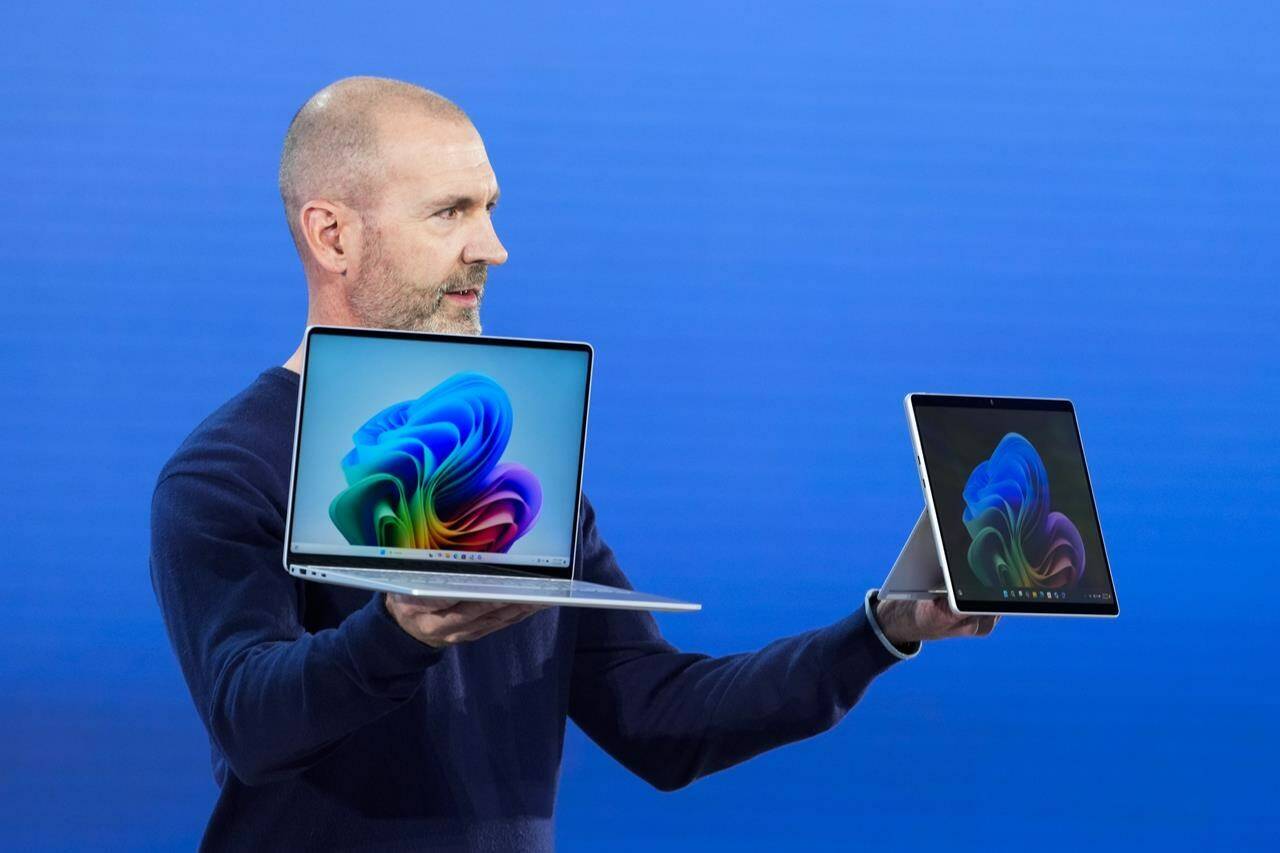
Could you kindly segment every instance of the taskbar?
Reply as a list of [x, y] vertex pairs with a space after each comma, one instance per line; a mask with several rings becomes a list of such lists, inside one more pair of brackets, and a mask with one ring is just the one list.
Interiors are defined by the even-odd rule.
[[501, 565], [540, 566], [564, 568], [571, 564], [567, 557], [484, 552], [398, 548], [373, 546], [337, 545], [321, 543], [299, 543], [292, 544], [291, 552], [297, 554], [311, 553], [338, 556], [371, 557], [389, 557], [430, 561], [441, 561], [462, 563], [473, 562]]

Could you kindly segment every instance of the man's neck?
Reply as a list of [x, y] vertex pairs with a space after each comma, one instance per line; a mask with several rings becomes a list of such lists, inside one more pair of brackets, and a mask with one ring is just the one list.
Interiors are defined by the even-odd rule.
[[[305, 337], [295, 351], [282, 366], [301, 376], [303, 363], [305, 342]], [[339, 323], [308, 319], [308, 325], [325, 325], [358, 326], [360, 322], [349, 322]], [[480, 335], [480, 331], [477, 331], [472, 334]]]
[[[307, 320], [307, 326], [315, 325], [356, 326], [362, 325], [358, 319], [347, 315], [336, 317], [331, 316], [331, 311], [318, 314], [309, 313]], [[305, 343], [305, 334], [303, 339], [299, 344], [295, 351], [282, 366], [301, 376], [303, 364]]]
[[303, 358], [303, 348], [304, 344], [300, 344], [295, 351], [283, 365], [286, 368], [297, 374], [301, 375]]

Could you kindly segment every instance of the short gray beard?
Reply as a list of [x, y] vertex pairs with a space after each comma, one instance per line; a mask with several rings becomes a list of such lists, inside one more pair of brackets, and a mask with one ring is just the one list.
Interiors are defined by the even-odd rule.
[[[429, 290], [403, 276], [389, 264], [382, 248], [381, 234], [377, 228], [365, 230], [369, 236], [365, 244], [366, 257], [362, 265], [361, 278], [349, 296], [349, 306], [366, 327], [453, 334], [481, 335], [479, 289], [487, 279], [487, 265], [482, 263], [469, 264]], [[477, 289], [477, 304], [458, 310], [444, 302], [446, 291], [454, 289]]]

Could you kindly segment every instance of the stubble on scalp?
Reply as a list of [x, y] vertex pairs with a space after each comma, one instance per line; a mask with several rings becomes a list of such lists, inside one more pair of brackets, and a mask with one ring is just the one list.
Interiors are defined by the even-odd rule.
[[306, 264], [309, 253], [299, 222], [300, 207], [309, 199], [322, 198], [340, 201], [357, 210], [369, 210], [387, 178], [379, 143], [379, 123], [382, 116], [408, 110], [416, 111], [437, 120], [470, 124], [469, 118], [456, 104], [438, 93], [404, 81], [374, 76], [356, 76], [341, 79], [316, 92], [301, 106], [289, 124], [283, 144], [278, 175], [278, 185], [288, 226], [298, 253]]

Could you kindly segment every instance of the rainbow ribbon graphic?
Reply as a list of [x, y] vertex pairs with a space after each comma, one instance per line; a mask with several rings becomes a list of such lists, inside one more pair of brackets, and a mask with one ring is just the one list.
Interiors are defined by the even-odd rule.
[[977, 466], [970, 475], [962, 493], [966, 504], [963, 519], [971, 538], [967, 561], [977, 577], [987, 587], [1032, 587], [1061, 590], [1073, 586], [1084, 575], [1085, 555], [1082, 539], [1074, 523], [1063, 513], [1051, 511], [1047, 470], [1033, 445], [1019, 433], [1010, 432], [1001, 439], [990, 458]]
[[479, 372], [459, 372], [413, 400], [395, 403], [369, 418], [353, 435], [354, 446], [340, 462], [348, 487], [334, 498], [329, 507], [330, 518], [350, 544], [419, 549], [505, 552], [534, 526], [541, 510], [542, 492], [538, 479], [523, 465], [499, 462], [510, 438], [514, 417], [508, 395], [493, 379]]

